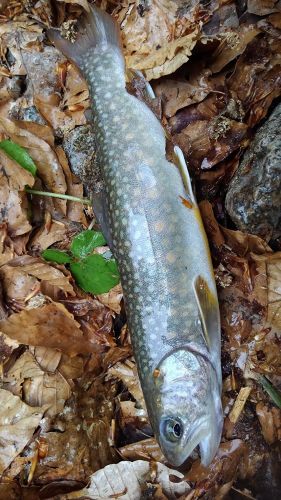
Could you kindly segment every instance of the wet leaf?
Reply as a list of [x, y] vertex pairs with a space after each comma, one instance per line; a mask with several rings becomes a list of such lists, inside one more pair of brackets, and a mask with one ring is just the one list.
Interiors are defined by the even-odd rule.
[[46, 250], [42, 252], [42, 257], [46, 260], [51, 262], [55, 262], [61, 264], [66, 264], [71, 262], [71, 257], [65, 252], [54, 249], [46, 249]]
[[86, 230], [74, 237], [70, 249], [75, 258], [84, 259], [87, 255], [91, 254], [96, 247], [102, 246], [106, 245], [106, 241], [102, 233], [98, 231]]
[[25, 148], [22, 147], [10, 140], [4, 140], [0, 142], [0, 148], [5, 151], [8, 156], [14, 160], [26, 170], [30, 172], [34, 176], [36, 176], [37, 168], [31, 157]]
[[77, 262], [71, 262], [70, 267], [71, 271], [77, 283], [84, 291], [96, 294], [106, 293], [118, 283], [120, 279], [116, 262], [112, 259], [106, 259], [101, 255], [96, 254], [86, 257], [83, 261]]

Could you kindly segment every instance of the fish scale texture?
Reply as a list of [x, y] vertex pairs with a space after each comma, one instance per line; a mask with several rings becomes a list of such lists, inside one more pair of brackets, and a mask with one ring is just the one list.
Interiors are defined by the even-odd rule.
[[192, 285], [193, 278], [200, 274], [205, 278], [211, 290], [215, 292], [212, 277], [213, 273], [204, 238], [198, 230], [198, 209], [188, 210], [181, 200], [186, 194], [178, 169], [165, 158], [165, 137], [162, 127], [152, 112], [141, 102], [125, 91], [124, 71], [114, 50], [108, 50], [98, 55], [89, 51], [84, 57], [82, 69], [88, 81], [94, 110], [94, 126], [99, 146], [105, 186], [108, 217], [115, 255], [118, 261], [134, 349], [144, 389], [158, 363], [170, 350], [194, 341], [207, 354]]

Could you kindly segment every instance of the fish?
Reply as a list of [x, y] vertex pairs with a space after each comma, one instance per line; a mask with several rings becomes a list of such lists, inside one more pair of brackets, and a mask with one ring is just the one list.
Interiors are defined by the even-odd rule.
[[166, 137], [161, 123], [146, 104], [127, 92], [125, 79], [126, 67], [121, 45], [119, 27], [110, 15], [92, 5], [78, 20], [76, 41], [71, 42], [63, 37], [58, 29], [52, 28], [48, 33], [49, 38], [64, 55], [78, 67], [88, 84], [92, 111], [92, 126], [96, 137], [104, 189], [103, 193], [93, 195], [93, 208], [118, 265], [135, 359], [151, 425], [155, 436], [168, 462], [174, 466], [182, 465], [199, 444], [201, 461], [205, 466], [211, 463], [220, 443], [223, 419], [221, 400], [220, 322], [219, 307], [212, 263], [207, 239], [189, 174], [182, 151], [176, 146], [174, 164], [166, 159]]

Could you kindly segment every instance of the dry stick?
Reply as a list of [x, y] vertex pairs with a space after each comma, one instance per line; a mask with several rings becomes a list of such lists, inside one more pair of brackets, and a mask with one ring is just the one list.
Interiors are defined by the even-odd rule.
[[28, 193], [34, 195], [38, 195], [42, 196], [51, 197], [68, 200], [71, 201], [78, 202], [82, 203], [86, 205], [92, 205], [92, 203], [90, 199], [85, 198], [81, 198], [70, 195], [57, 193], [41, 191], [31, 189], [26, 187], [25, 190]]

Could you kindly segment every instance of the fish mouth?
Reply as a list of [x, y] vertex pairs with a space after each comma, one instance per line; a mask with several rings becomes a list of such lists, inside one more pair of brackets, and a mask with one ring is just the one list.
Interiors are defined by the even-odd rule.
[[187, 459], [195, 448], [200, 442], [203, 439], [209, 435], [210, 431], [208, 427], [208, 418], [201, 418], [196, 424], [186, 435], [180, 443], [176, 445], [167, 441], [160, 436], [159, 439], [160, 445], [165, 456], [170, 464], [177, 467], [181, 466]]

